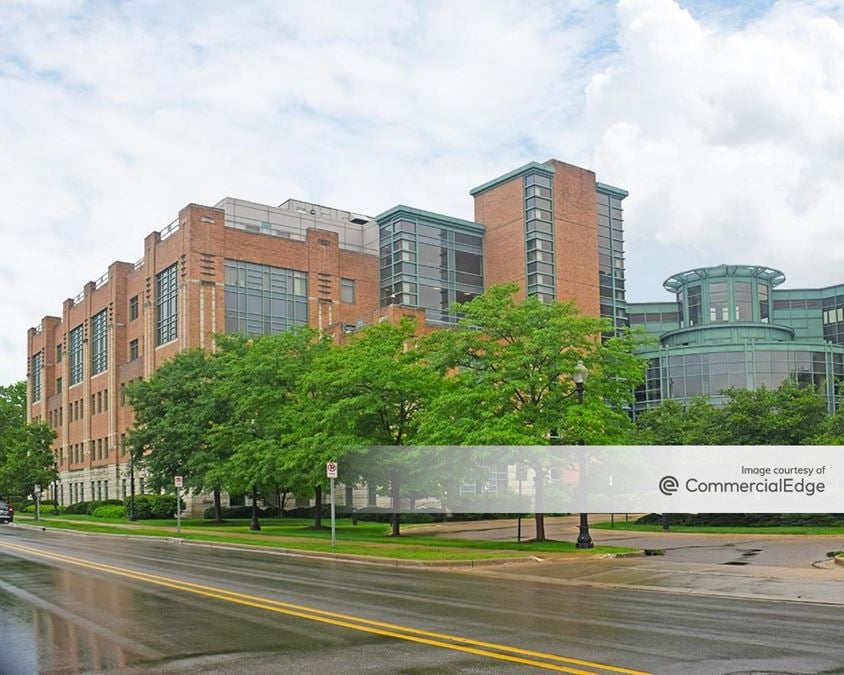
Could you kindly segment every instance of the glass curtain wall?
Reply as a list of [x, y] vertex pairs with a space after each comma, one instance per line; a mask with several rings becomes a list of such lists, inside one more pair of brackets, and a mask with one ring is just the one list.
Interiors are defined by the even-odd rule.
[[307, 301], [307, 274], [301, 271], [235, 260], [225, 260], [225, 320], [226, 332], [249, 335], [274, 334], [283, 332], [294, 326], [302, 326], [308, 324]]
[[424, 308], [427, 321], [434, 323], [453, 323], [458, 317], [452, 310], [452, 304], [467, 302], [483, 292], [483, 241], [481, 236], [463, 232], [422, 219], [403, 216], [381, 226], [381, 307], [396, 304]]

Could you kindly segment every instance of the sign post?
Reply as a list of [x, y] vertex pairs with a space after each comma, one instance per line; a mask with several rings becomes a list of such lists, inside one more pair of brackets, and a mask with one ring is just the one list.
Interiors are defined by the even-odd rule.
[[336, 522], [335, 499], [335, 480], [338, 474], [338, 467], [336, 462], [331, 461], [326, 463], [326, 474], [330, 481], [330, 500], [331, 522], [331, 546], [336, 548]]
[[181, 535], [181, 524], [180, 501], [180, 492], [183, 485], [183, 476], [175, 476], [174, 480], [176, 491], [176, 506], [177, 528], [177, 534]]

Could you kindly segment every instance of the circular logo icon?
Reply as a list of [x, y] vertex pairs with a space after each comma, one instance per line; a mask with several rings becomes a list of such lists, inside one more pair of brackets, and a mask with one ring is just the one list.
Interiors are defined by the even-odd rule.
[[677, 491], [679, 487], [679, 483], [676, 477], [670, 475], [666, 475], [659, 480], [659, 488], [662, 494], [666, 496], [670, 496]]

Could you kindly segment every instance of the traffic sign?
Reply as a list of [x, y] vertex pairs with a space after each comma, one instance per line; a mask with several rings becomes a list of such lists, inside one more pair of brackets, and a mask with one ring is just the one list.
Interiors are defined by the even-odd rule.
[[334, 479], [338, 478], [338, 464], [335, 462], [326, 462], [326, 472], [327, 478]]
[[183, 487], [183, 477], [181, 476], [176, 476], [174, 477], [175, 487], [179, 488]]

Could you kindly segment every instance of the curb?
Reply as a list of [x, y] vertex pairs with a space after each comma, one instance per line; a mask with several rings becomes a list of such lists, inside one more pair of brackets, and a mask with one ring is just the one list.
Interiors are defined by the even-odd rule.
[[613, 559], [620, 558], [633, 558], [644, 557], [648, 554], [643, 550], [636, 550], [636, 551], [608, 554], [608, 558], [609, 557]]
[[235, 545], [209, 541], [183, 539], [178, 537], [81, 532], [67, 529], [53, 528], [36, 525], [15, 523], [16, 527], [87, 537], [117, 537], [126, 540], [137, 540], [172, 543], [187, 546], [193, 546], [251, 553], [259, 552], [272, 555], [323, 560], [330, 560], [388, 567], [419, 569], [423, 568], [465, 568], [482, 567], [520, 562], [539, 562], [543, 560], [535, 556], [496, 558], [487, 558], [475, 560], [408, 560], [370, 556], [290, 549], [239, 544]]
[[834, 559], [835, 563], [839, 565], [844, 566], [844, 554], [838, 554]]

